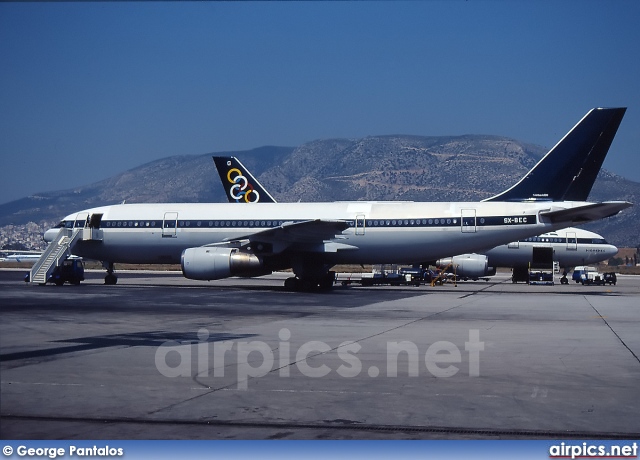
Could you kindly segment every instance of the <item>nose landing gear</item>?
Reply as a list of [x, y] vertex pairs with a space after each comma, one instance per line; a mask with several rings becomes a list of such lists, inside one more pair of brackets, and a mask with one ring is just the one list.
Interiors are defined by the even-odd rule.
[[104, 285], [113, 285], [117, 284], [118, 277], [114, 273], [115, 270], [113, 262], [106, 262], [102, 264], [106, 267], [107, 271], [107, 275], [105, 277]]

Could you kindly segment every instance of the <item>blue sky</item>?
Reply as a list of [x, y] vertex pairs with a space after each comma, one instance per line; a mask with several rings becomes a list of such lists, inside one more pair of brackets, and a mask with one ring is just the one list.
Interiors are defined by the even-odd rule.
[[391, 134], [439, 135], [494, 134], [552, 147], [592, 106], [629, 106], [604, 167], [630, 179], [640, 182], [640, 1], [469, 1], [351, 2], [230, 2], [0, 3], [0, 203], [36, 193], [85, 185], [164, 156], [247, 149], [267, 145], [295, 146], [316, 139]]

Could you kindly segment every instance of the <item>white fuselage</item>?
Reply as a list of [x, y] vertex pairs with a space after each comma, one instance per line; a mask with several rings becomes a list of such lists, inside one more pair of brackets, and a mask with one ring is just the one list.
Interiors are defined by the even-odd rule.
[[533, 248], [546, 247], [552, 247], [554, 255], [553, 260], [559, 262], [561, 267], [573, 267], [579, 265], [591, 264], [606, 260], [616, 255], [618, 251], [617, 247], [607, 243], [603, 237], [593, 232], [577, 228], [568, 228], [551, 232], [536, 236], [526, 238], [496, 247], [484, 253], [488, 258], [488, 266], [493, 267], [506, 267], [527, 266], [532, 259]]
[[467, 252], [481, 252], [498, 245], [566, 227], [570, 222], [549, 223], [539, 212], [582, 206], [584, 202], [531, 202], [521, 203], [499, 202], [458, 202], [434, 203], [406, 202], [336, 202], [332, 203], [257, 203], [250, 206], [239, 206], [231, 204], [197, 204], [177, 203], [113, 205], [90, 209], [67, 216], [64, 221], [67, 226], [84, 227], [91, 216], [102, 215], [99, 227], [99, 239], [78, 242], [72, 252], [78, 256], [117, 263], [177, 263], [185, 249], [251, 236], [255, 241], [260, 231], [277, 227], [285, 223], [319, 219], [350, 221], [352, 225], [334, 238], [325, 238], [347, 246], [349, 249], [319, 250], [296, 242], [286, 249], [326, 263], [379, 263], [388, 261], [398, 263], [414, 263]]

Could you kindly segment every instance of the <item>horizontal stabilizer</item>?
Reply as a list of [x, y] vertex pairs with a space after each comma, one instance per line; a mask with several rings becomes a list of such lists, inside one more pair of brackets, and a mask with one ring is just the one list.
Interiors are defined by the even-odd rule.
[[558, 223], [577, 224], [584, 223], [616, 215], [622, 210], [631, 206], [633, 203], [618, 201], [610, 202], [595, 203], [574, 208], [548, 211], [539, 213], [541, 217], [548, 218], [553, 223]]

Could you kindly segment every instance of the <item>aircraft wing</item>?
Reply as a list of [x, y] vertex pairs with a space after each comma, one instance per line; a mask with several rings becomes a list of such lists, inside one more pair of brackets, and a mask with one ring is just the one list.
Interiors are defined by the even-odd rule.
[[552, 223], [563, 222], [574, 224], [589, 222], [618, 214], [622, 210], [631, 206], [632, 203], [620, 201], [608, 202], [596, 203], [569, 209], [553, 210], [540, 213], [540, 216], [548, 218]]
[[242, 237], [250, 240], [269, 241], [282, 241], [290, 243], [316, 243], [335, 238], [337, 234], [350, 227], [349, 221], [314, 219], [305, 221], [295, 222], [284, 222], [281, 226], [265, 230]]
[[339, 242], [331, 241], [336, 239], [341, 232], [351, 226], [350, 221], [338, 220], [316, 219], [296, 222], [285, 222], [280, 226], [263, 230], [237, 237], [227, 241], [206, 246], [242, 247], [251, 246], [256, 252], [277, 253], [294, 246], [299, 250], [310, 252], [334, 252], [338, 250], [357, 249], [357, 247]]

